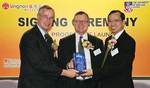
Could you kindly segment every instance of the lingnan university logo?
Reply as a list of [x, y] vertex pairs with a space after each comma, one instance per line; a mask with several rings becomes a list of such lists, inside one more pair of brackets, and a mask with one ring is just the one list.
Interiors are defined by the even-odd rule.
[[6, 2], [2, 4], [2, 8], [6, 10], [10, 7], [8, 3], [6, 3]]

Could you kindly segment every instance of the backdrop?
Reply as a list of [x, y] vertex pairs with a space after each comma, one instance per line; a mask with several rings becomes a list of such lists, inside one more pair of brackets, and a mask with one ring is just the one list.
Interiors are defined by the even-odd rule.
[[51, 36], [59, 42], [59, 39], [68, 35], [74, 32], [74, 29], [71, 22], [73, 17], [75, 13], [82, 10], [88, 13], [90, 17], [90, 23], [88, 32], [104, 40], [108, 36], [109, 32], [107, 26], [107, 16], [110, 11], [116, 9], [120, 10], [125, 13], [126, 17], [126, 25], [125, 29], [136, 41], [136, 56], [134, 61], [133, 70], [133, 76], [136, 77], [150, 77], [150, 58], [149, 60], [150, 54], [149, 55], [150, 49], [150, 34], [149, 36], [150, 28], [150, 21], [149, 23], [150, 17], [150, 9], [149, 0], [74, 0], [20, 0], [0, 0], [0, 55], [0, 77], [18, 77], [19, 71], [20, 62], [19, 49], [19, 44], [21, 37], [25, 31], [26, 31], [33, 27], [36, 23], [36, 15], [39, 7], [45, 4], [49, 5], [54, 8], [56, 13], [56, 17], [53, 29], [49, 32]]

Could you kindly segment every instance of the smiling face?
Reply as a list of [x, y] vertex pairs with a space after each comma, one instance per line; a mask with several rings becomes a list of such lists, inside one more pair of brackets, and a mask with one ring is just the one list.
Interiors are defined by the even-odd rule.
[[73, 20], [73, 25], [75, 29], [75, 31], [81, 35], [85, 34], [86, 33], [88, 29], [89, 19], [87, 15], [85, 14], [79, 14], [75, 16]]
[[54, 13], [53, 9], [50, 9], [44, 8], [40, 10], [39, 11], [39, 12], [37, 16], [37, 23], [44, 31], [48, 32], [52, 27], [54, 19]]
[[114, 34], [115, 34], [119, 32], [124, 29], [125, 20], [122, 20], [120, 16], [120, 13], [118, 12], [114, 13], [113, 13], [108, 16], [108, 23], [109, 31]]

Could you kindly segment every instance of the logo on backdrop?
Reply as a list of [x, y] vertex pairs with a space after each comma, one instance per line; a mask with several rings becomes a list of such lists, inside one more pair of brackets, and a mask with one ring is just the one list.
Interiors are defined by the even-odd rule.
[[132, 2], [125, 2], [124, 4], [125, 10], [124, 11], [128, 13], [132, 12], [134, 10], [130, 7], [132, 6]]
[[6, 10], [9, 8], [9, 4], [6, 2], [2, 4], [2, 8]]
[[38, 9], [43, 5], [41, 4], [11, 4], [7, 2], [3, 2], [5, 3], [2, 3], [2, 7], [4, 10], [13, 9], [21, 10], [28, 11], [38, 11]]
[[124, 9], [125, 7], [124, 11], [127, 13], [131, 13], [135, 8], [140, 8], [144, 6], [146, 6], [147, 2], [148, 3], [150, 2], [146, 0], [144, 1], [132, 1], [124, 2]]

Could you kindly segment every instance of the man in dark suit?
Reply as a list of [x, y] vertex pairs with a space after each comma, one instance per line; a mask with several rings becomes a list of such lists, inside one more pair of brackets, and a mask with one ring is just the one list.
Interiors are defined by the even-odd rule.
[[108, 24], [109, 30], [112, 34], [112, 36], [108, 36], [110, 37], [106, 38], [105, 45], [106, 48], [105, 51], [107, 50], [108, 52], [106, 56], [107, 56], [104, 61], [104, 65], [100, 67], [102, 67], [99, 71], [98, 73], [94, 74], [94, 78], [98, 79], [99, 81], [99, 87], [97, 88], [134, 88], [132, 77], [132, 66], [135, 55], [135, 41], [132, 37], [128, 35], [124, 29], [125, 19], [125, 14], [118, 10], [114, 10], [110, 12], [108, 16]]
[[[72, 69], [74, 67], [72, 62], [73, 56], [74, 53], [79, 52], [79, 49], [78, 44], [80, 40], [80, 38], [82, 38], [81, 41], [85, 43], [85, 46], [82, 44], [84, 48], [85, 59], [86, 63], [86, 70], [84, 70], [84, 73], [80, 75], [77, 75], [79, 76], [74, 78], [62, 77], [60, 79], [59, 88], [95, 88], [97, 83], [97, 82], [92, 79], [92, 75], [97, 71], [100, 66], [101, 61], [102, 57], [103, 48], [103, 44], [102, 40], [99, 39], [87, 33], [89, 21], [89, 17], [88, 14], [82, 11], [80, 11], [75, 14], [75, 15], [72, 22], [76, 32], [75, 33], [71, 35], [61, 39], [59, 43], [59, 56], [60, 64], [59, 62], [60, 67], [66, 69], [71, 67]], [[87, 40], [85, 41], [90, 43], [86, 47], [86, 43], [82, 40]]]
[[60, 75], [70, 77], [75, 77], [76, 73], [76, 71], [72, 69], [65, 70], [57, 67], [55, 62], [54, 61], [53, 49], [51, 46], [51, 45], [53, 42], [52, 38], [48, 35], [48, 31], [51, 29], [54, 19], [54, 10], [50, 7], [46, 5], [45, 5], [40, 8], [38, 13], [37, 16], [37, 25], [32, 28], [33, 29], [26, 31], [22, 37], [20, 44], [20, 49], [21, 63], [20, 74], [18, 82], [18, 88], [56, 88], [56, 82], [58, 78]]

